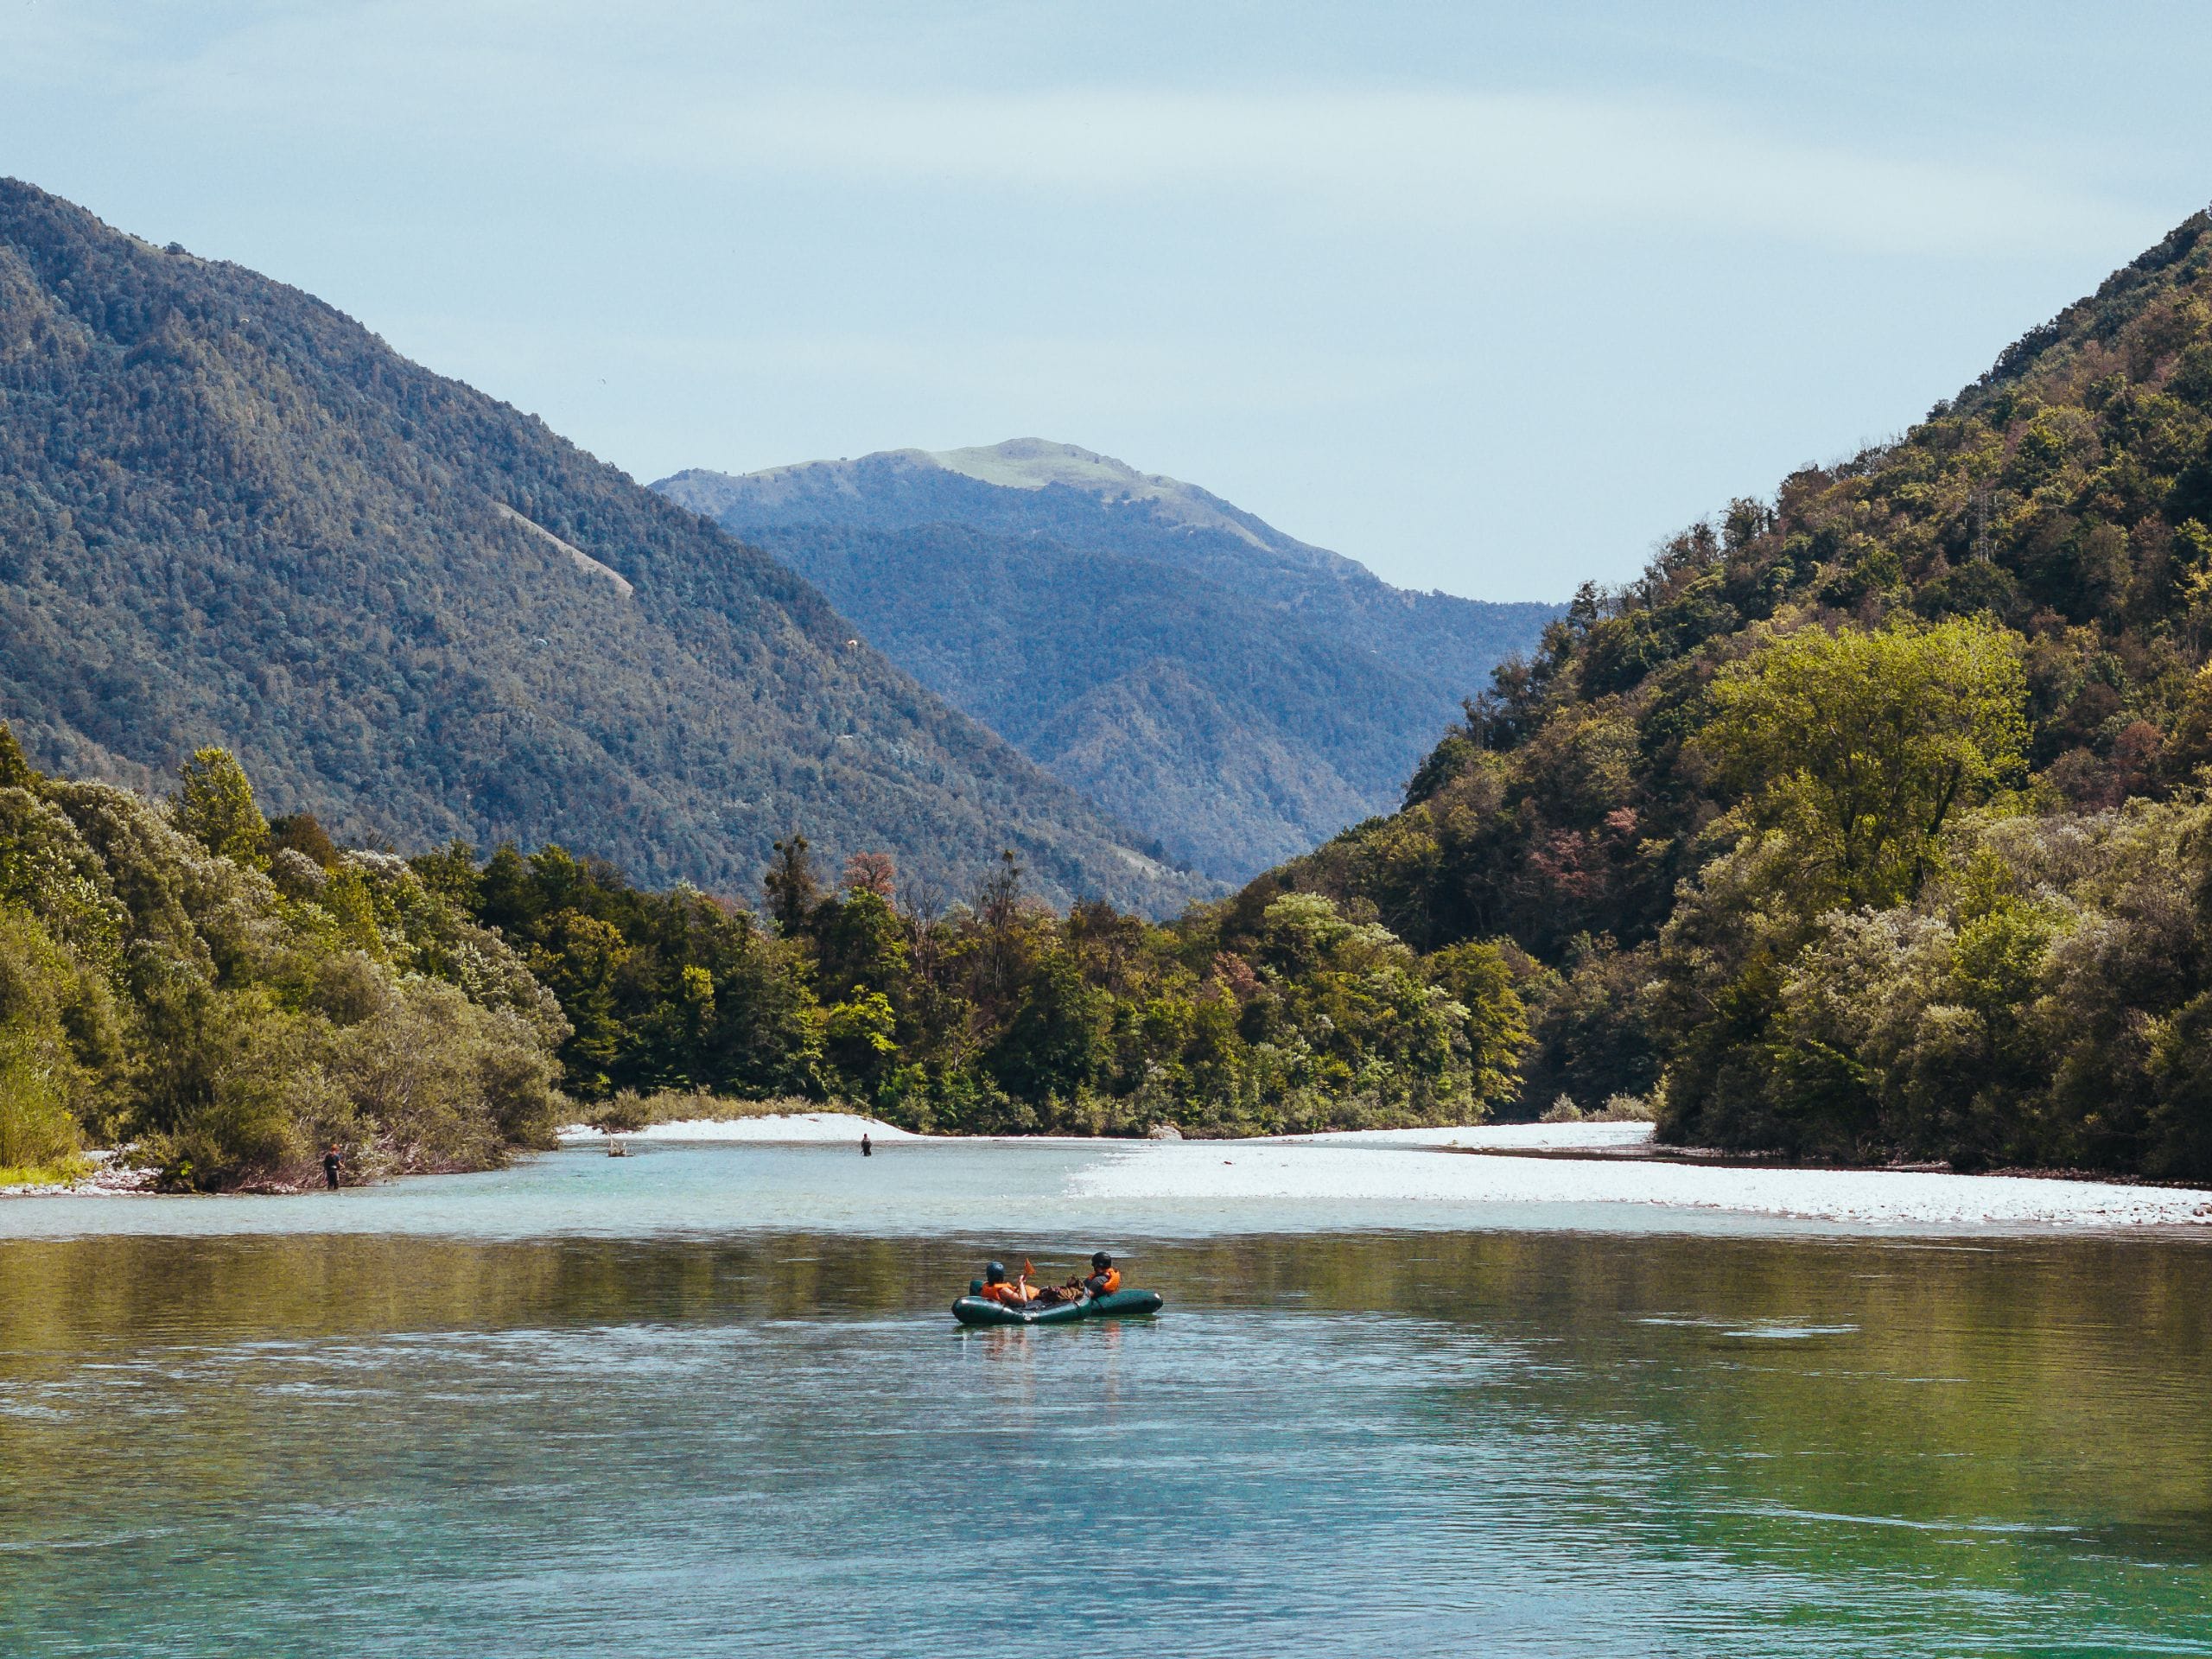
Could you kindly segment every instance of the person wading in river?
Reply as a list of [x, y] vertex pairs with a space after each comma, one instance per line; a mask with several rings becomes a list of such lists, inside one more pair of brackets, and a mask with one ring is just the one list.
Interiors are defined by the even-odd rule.
[[340, 1185], [341, 1158], [338, 1146], [334, 1142], [328, 1147], [321, 1160], [327, 1187], [335, 1191]]

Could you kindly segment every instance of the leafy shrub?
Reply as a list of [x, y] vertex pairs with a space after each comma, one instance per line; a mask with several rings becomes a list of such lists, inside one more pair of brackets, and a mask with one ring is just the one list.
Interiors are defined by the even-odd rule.
[[184, 791], [168, 810], [115, 787], [45, 779], [20, 767], [0, 793], [0, 1164], [67, 1156], [82, 1134], [128, 1142], [173, 1185], [198, 1188], [294, 1183], [310, 1177], [317, 1148], [337, 1141], [365, 1171], [484, 1166], [516, 1147], [547, 1144], [557, 1106], [552, 1050], [569, 1033], [557, 1006], [502, 941], [472, 921], [397, 858], [333, 850], [328, 869], [286, 846], [265, 875], [261, 817], [245, 776], [221, 750], [200, 750], [186, 764]]

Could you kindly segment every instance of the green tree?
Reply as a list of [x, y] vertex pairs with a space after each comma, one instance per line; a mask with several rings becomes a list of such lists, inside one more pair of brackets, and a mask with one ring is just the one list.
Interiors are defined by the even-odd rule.
[[77, 1109], [85, 1098], [86, 1078], [68, 1040], [69, 995], [78, 975], [75, 964], [29, 912], [0, 900], [0, 1169], [51, 1167], [69, 1163], [79, 1145]]
[[991, 1071], [1010, 1094], [1035, 1103], [1053, 1097], [1067, 1099], [1096, 1080], [1105, 1058], [1105, 1029], [1110, 1009], [1109, 998], [1084, 981], [1071, 957], [1058, 951], [1044, 962], [1026, 988], [1014, 1016], [991, 1056]]
[[271, 855], [286, 849], [296, 851], [326, 870], [336, 869], [340, 861], [339, 848], [313, 813], [301, 812], [280, 817], [269, 823], [267, 850]]
[[1801, 843], [1818, 886], [1805, 895], [1815, 910], [1832, 901], [1882, 906], [1915, 893], [1932, 864], [1938, 834], [1952, 812], [2019, 779], [2024, 760], [2026, 690], [2018, 636], [1980, 619], [1960, 619], [1928, 627], [1901, 622], [1874, 631], [1807, 627], [1777, 639], [1717, 675], [1709, 691], [1713, 717], [1697, 740], [1724, 787], [1738, 793], [1753, 822], [1784, 828]]
[[315, 1022], [283, 1010], [264, 988], [221, 990], [193, 972], [170, 968], [143, 985], [137, 1008], [143, 1058], [136, 1081], [136, 1123], [143, 1153], [160, 1166], [165, 1185], [209, 1190], [274, 1173], [304, 1154], [311, 1140], [308, 1125], [327, 1090], [309, 1052]]
[[5, 722], [0, 722], [0, 788], [18, 788], [33, 791], [41, 780], [40, 774], [31, 768], [10, 728]]
[[795, 833], [787, 839], [773, 842], [773, 858], [762, 882], [771, 916], [783, 938], [794, 938], [804, 930], [820, 896], [820, 886], [812, 867], [809, 842], [804, 835]]
[[823, 1027], [824, 1055], [840, 1073], [864, 1094], [872, 1094], [898, 1058], [895, 1015], [887, 999], [880, 991], [858, 993], [849, 1001], [839, 1002], [824, 1011]]
[[556, 995], [573, 1030], [562, 1052], [569, 1087], [587, 1097], [601, 1098], [612, 1090], [608, 1071], [623, 1047], [624, 1031], [618, 1004], [619, 977], [632, 952], [620, 931], [612, 924], [571, 909], [549, 918], [544, 942], [531, 951], [531, 969]]
[[816, 1004], [792, 947], [752, 933], [749, 925], [741, 935], [742, 949], [733, 951], [717, 971], [712, 1021], [700, 1039], [691, 1074], [702, 1086], [740, 1096], [819, 1096], [820, 1027]]
[[827, 899], [816, 907], [812, 923], [817, 959], [817, 988], [824, 1002], [834, 1002], [869, 991], [889, 992], [901, 982], [906, 972], [908, 950], [899, 917], [887, 900], [872, 889], [851, 889], [841, 899]]
[[246, 774], [227, 750], [212, 747], [198, 749], [180, 768], [181, 787], [174, 807], [177, 826], [195, 838], [212, 853], [251, 868], [265, 868], [270, 829], [257, 804]]
[[1489, 1103], [1509, 1099], [1519, 1090], [1521, 1064], [1532, 1042], [1527, 1010], [1516, 986], [1504, 950], [1493, 942], [1467, 941], [1435, 953], [1425, 963], [1431, 979], [1464, 1007], [1471, 1070], [1471, 1087], [1477, 1099]]

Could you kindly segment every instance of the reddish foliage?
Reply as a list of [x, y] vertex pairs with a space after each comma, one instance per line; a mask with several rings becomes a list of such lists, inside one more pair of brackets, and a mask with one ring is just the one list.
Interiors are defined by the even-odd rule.
[[894, 863], [889, 855], [879, 852], [864, 852], [852, 855], [848, 861], [843, 877], [843, 887], [853, 892], [868, 891], [888, 900], [895, 895], [896, 873]]

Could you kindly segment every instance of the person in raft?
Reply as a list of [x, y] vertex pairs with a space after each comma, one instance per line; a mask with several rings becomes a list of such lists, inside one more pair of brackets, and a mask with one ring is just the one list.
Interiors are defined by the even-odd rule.
[[1089, 1277], [1071, 1279], [1062, 1286], [1046, 1287], [1034, 1294], [1041, 1306], [1057, 1306], [1110, 1295], [1121, 1287], [1121, 1276], [1108, 1252], [1097, 1251], [1090, 1257], [1091, 1273]]
[[987, 1265], [983, 1280], [971, 1283], [970, 1294], [1012, 1307], [1049, 1306], [1110, 1295], [1121, 1287], [1121, 1276], [1109, 1255], [1101, 1250], [1091, 1256], [1092, 1272], [1088, 1278], [1072, 1279], [1063, 1286], [1039, 1287], [1029, 1284], [1027, 1265], [1018, 1277], [1009, 1281], [1002, 1264], [995, 1261]]
[[1080, 1281], [1077, 1287], [1084, 1296], [1094, 1299], [1112, 1294], [1121, 1287], [1121, 1275], [1114, 1266], [1111, 1255], [1103, 1250], [1094, 1253], [1090, 1260], [1092, 1274]]
[[973, 1293], [984, 1299], [1017, 1308], [1024, 1307], [1039, 1298], [1040, 1292], [1028, 1285], [1027, 1270], [1015, 1281], [1008, 1281], [1003, 1263], [993, 1262], [987, 1264], [984, 1278], [979, 1288]]

